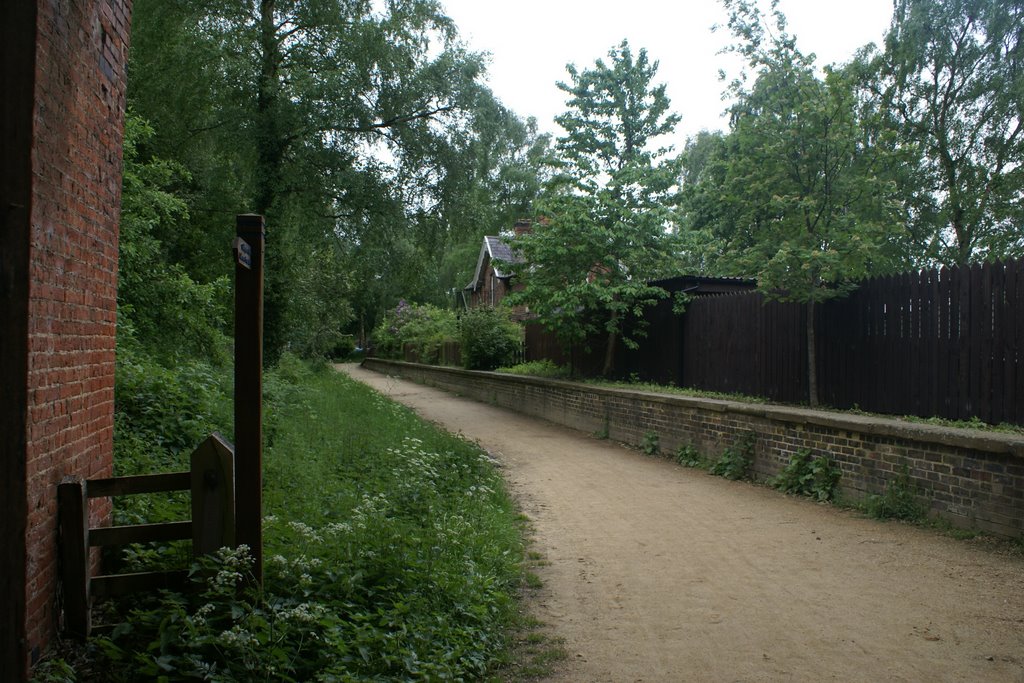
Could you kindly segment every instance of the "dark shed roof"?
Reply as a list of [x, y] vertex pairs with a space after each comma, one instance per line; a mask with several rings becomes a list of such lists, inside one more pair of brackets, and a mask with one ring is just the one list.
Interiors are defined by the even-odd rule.
[[755, 280], [727, 277], [690, 276], [686, 275], [663, 279], [650, 282], [651, 285], [659, 287], [670, 293], [683, 292], [698, 296], [751, 290], [756, 289], [757, 284]]
[[[523, 262], [522, 258], [512, 250], [510, 246], [501, 238], [497, 236], [484, 236], [473, 280], [463, 289], [470, 290], [476, 290], [482, 283], [482, 278], [485, 274], [486, 262], [500, 261], [507, 264], [517, 264]], [[496, 263], [493, 267], [496, 276], [503, 279], [513, 276], [512, 272], [505, 272]]]

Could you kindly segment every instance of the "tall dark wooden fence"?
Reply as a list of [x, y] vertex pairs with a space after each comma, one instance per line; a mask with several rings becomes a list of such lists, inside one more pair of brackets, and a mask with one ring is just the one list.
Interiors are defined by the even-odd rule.
[[[819, 305], [816, 317], [819, 393], [822, 403], [841, 408], [857, 407], [874, 412], [966, 419], [1024, 424], [1024, 261], [1011, 261], [878, 278], [866, 281], [848, 297]], [[691, 303], [684, 316], [679, 385], [719, 391], [740, 392], [793, 402], [807, 401], [805, 304], [769, 302], [760, 293], [704, 298]]]
[[807, 399], [806, 346], [806, 307], [802, 305], [767, 301], [761, 293], [751, 293], [700, 298], [690, 303], [683, 317], [682, 343], [678, 350], [682, 357], [682, 373], [676, 380], [677, 385], [708, 390], [762, 396], [781, 402], [801, 402]]
[[819, 371], [823, 379], [821, 399], [838, 407], [858, 406], [872, 411], [963, 419], [975, 417], [989, 423], [1010, 422], [1024, 425], [1024, 261], [1013, 261], [908, 274], [868, 281], [848, 298], [824, 305], [819, 328], [823, 333]]
[[[885, 277], [865, 281], [848, 297], [819, 305], [816, 311], [819, 398], [824, 405], [877, 412], [1024, 424], [1024, 260]], [[647, 312], [648, 331], [636, 352], [620, 348], [615, 374], [713, 391], [736, 392], [799, 404], [808, 400], [806, 364], [806, 305], [769, 301], [758, 292], [697, 298], [680, 317], [665, 301]], [[533, 356], [565, 361], [536, 341], [529, 344]]]

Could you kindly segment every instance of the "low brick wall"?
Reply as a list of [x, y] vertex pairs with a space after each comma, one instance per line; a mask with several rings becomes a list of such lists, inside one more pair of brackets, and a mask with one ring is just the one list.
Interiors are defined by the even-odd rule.
[[368, 358], [363, 367], [436, 387], [635, 446], [641, 445], [647, 433], [657, 433], [662, 452], [673, 453], [682, 445], [690, 445], [711, 459], [752, 432], [756, 435], [753, 475], [762, 480], [777, 474], [801, 448], [831, 457], [842, 470], [841, 491], [846, 498], [855, 500], [880, 492], [907, 467], [911, 482], [929, 504], [931, 512], [958, 526], [1013, 538], [1024, 537], [1024, 437], [833, 412], [597, 387], [569, 382], [422, 365]]

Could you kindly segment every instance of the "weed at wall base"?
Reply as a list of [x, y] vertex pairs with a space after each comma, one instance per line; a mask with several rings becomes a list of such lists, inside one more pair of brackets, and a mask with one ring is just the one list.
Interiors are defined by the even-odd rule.
[[830, 459], [823, 455], [812, 458], [810, 450], [802, 449], [791, 457], [790, 461], [780, 473], [769, 481], [770, 485], [786, 493], [807, 496], [823, 502], [834, 501], [836, 492], [841, 475], [841, 471]]
[[703, 456], [691, 445], [685, 445], [678, 448], [675, 455], [675, 459], [678, 464], [688, 467], [702, 469], [707, 469], [709, 466], [707, 459]]
[[641, 445], [641, 449], [646, 455], [653, 456], [658, 454], [660, 450], [660, 440], [657, 432], [650, 431], [645, 434]]
[[923, 519], [926, 511], [925, 506], [920, 503], [917, 497], [916, 492], [910, 481], [909, 466], [904, 465], [901, 472], [895, 479], [888, 482], [883, 494], [869, 496], [864, 503], [864, 508], [869, 515], [877, 519], [894, 519], [906, 521], [919, 521]]
[[753, 463], [754, 447], [756, 436], [753, 432], [749, 432], [739, 440], [732, 447], [726, 448], [718, 459], [709, 469], [709, 473], [732, 480], [739, 480], [748, 478], [750, 469]]

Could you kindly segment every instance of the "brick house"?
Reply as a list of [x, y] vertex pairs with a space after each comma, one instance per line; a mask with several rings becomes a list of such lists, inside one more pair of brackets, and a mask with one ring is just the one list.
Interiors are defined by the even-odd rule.
[[[464, 289], [464, 301], [467, 308], [482, 306], [496, 306], [510, 293], [516, 290], [517, 285], [513, 282], [514, 274], [507, 266], [523, 263], [522, 259], [513, 249], [505, 238], [498, 236], [484, 236], [473, 279]], [[523, 219], [516, 222], [514, 226], [514, 235], [519, 235], [531, 231], [531, 221]], [[525, 307], [516, 307], [513, 312], [513, 318], [523, 318], [529, 313]]]
[[[88, 478], [108, 476], [112, 473], [117, 264], [123, 129], [130, 0], [63, 0], [59, 2], [20, 0], [0, 3], [0, 80], [4, 93], [0, 123], [0, 221], [0, 458], [0, 614], [0, 681], [23, 681], [55, 635], [61, 623], [57, 563], [57, 483], [67, 475]], [[92, 505], [94, 526], [109, 518], [109, 503]]]

